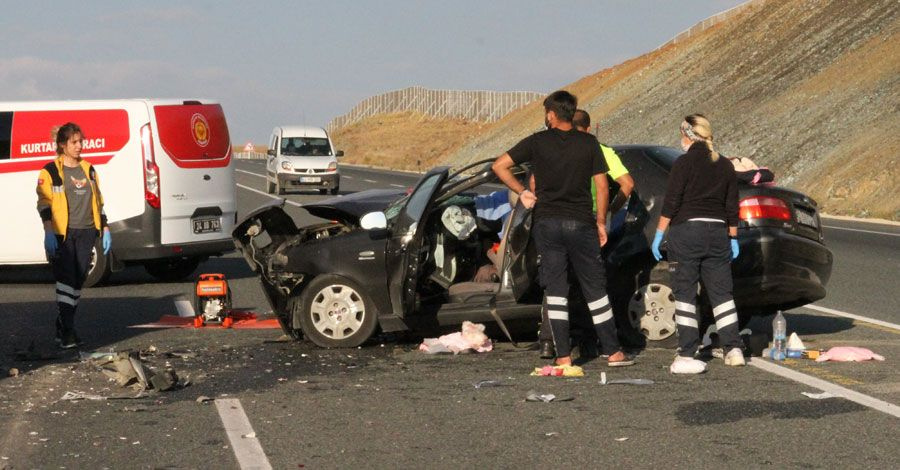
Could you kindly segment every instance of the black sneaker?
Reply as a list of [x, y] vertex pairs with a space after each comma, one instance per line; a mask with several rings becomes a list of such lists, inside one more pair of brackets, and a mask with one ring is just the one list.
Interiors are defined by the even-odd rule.
[[82, 342], [74, 331], [63, 332], [60, 344], [61, 349], [71, 349], [80, 346]]
[[552, 341], [540, 341], [540, 358], [545, 359], [550, 359], [555, 358], [556, 354], [554, 345]]

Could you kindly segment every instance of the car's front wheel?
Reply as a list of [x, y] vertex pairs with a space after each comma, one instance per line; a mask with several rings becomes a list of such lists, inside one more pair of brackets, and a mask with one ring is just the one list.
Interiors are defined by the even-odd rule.
[[304, 335], [319, 346], [329, 348], [358, 347], [373, 335], [377, 326], [376, 313], [371, 300], [363, 292], [357, 283], [344, 277], [332, 275], [325, 275], [316, 278], [305, 288], [299, 302], [295, 304], [294, 316], [299, 316], [299, 322]]

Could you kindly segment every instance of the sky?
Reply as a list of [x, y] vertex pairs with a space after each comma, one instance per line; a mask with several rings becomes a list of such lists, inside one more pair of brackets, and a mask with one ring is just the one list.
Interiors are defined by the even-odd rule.
[[323, 126], [369, 96], [412, 86], [442, 89], [549, 92], [653, 49], [703, 19], [744, 2], [740, 0], [685, 0], [503, 1], [499, 0], [345, 1], [122, 1], [56, 2], [32, 0], [5, 2], [0, 26], [0, 101], [57, 100], [123, 98], [157, 98], [214, 99], [223, 104], [233, 143], [265, 143], [273, 126], [293, 124]]

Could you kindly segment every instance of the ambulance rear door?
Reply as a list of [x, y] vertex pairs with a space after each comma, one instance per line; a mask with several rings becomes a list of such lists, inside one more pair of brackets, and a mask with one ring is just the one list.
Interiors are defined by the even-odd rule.
[[229, 239], [236, 220], [236, 197], [230, 137], [222, 107], [218, 103], [195, 101], [166, 102], [162, 101], [151, 101], [151, 131], [154, 143], [154, 159], [159, 171], [159, 194], [161, 241], [164, 245], [196, 243]]

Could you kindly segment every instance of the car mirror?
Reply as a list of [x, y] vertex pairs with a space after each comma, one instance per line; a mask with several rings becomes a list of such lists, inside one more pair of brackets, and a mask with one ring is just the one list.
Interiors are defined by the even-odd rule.
[[382, 212], [378, 211], [368, 213], [362, 216], [360, 220], [360, 227], [366, 230], [383, 229], [387, 228], [387, 220], [385, 214]]
[[340, 157], [344, 156], [344, 151], [342, 150], [337, 150], [335, 155], [336, 157]]
[[268, 149], [267, 151], [267, 155], [272, 156], [276, 156], [276, 150], [274, 149]]

